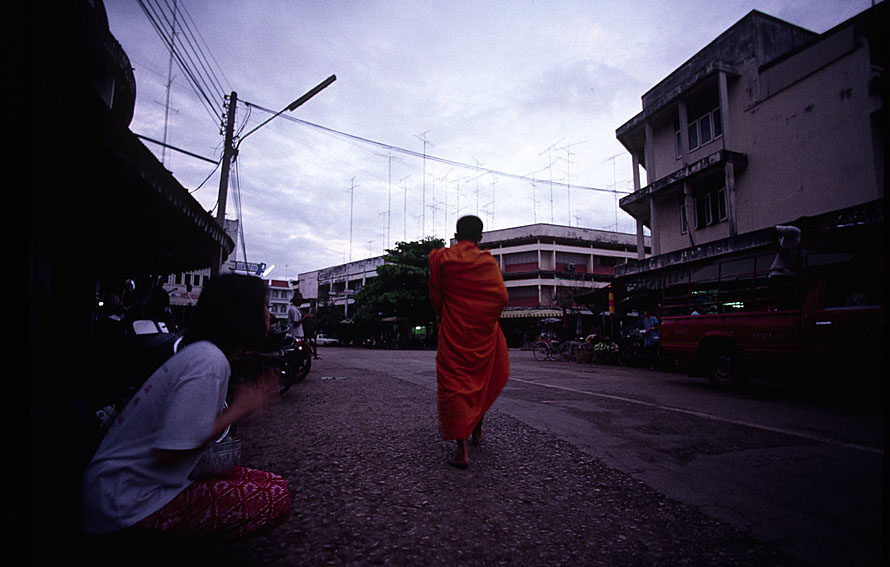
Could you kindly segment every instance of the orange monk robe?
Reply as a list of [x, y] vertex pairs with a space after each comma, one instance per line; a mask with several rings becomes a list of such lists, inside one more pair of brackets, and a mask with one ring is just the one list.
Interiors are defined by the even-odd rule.
[[498, 322], [503, 308], [507, 304], [508, 296], [498, 264], [487, 251], [482, 253], [473, 242], [462, 241], [451, 247], [432, 250], [429, 259], [430, 273], [429, 288], [431, 301], [437, 315], [438, 330], [437, 371], [437, 398], [440, 427], [444, 439], [466, 439], [491, 406], [506, 383], [509, 375], [509, 361], [506, 341]]

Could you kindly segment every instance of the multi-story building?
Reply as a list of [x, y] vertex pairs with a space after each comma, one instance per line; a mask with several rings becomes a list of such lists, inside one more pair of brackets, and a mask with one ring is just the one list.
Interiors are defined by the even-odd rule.
[[[502, 325], [515, 337], [525, 330], [533, 330], [541, 320], [573, 314], [572, 330], [584, 309], [573, 302], [576, 297], [605, 286], [611, 281], [616, 267], [636, 257], [636, 241], [633, 234], [547, 224], [534, 224], [518, 227], [484, 232], [479, 248], [489, 251], [499, 264], [509, 295], [509, 302], [502, 315]], [[351, 315], [352, 295], [378, 274], [376, 269], [384, 263], [383, 256], [299, 274], [299, 288], [307, 304], [334, 305], [343, 309], [344, 319]], [[643, 246], [649, 246], [647, 236]], [[518, 346], [519, 338], [511, 343]]]
[[[781, 225], [813, 226], [840, 222], [837, 217], [883, 222], [884, 170], [883, 70], [886, 62], [883, 37], [887, 19], [884, 2], [820, 35], [753, 10], [642, 96], [642, 112], [616, 130], [617, 138], [633, 156], [634, 192], [620, 200], [620, 206], [637, 220], [638, 241], [642, 249], [643, 226], [651, 230], [652, 258], [618, 268], [617, 275], [639, 274], [685, 262], [705, 260], [773, 244], [774, 227]], [[640, 168], [645, 168], [647, 185], [641, 185]]]
[[282, 320], [286, 320], [289, 306], [294, 293], [294, 289], [290, 281], [284, 280], [271, 279], [265, 280], [269, 290], [269, 309], [271, 314], [275, 319]]
[[[211, 276], [211, 270], [209, 266], [197, 270], [169, 274], [162, 284], [170, 299], [170, 304], [176, 315], [183, 317], [182, 308], [196, 305], [202, 289]], [[290, 282], [283, 280], [273, 280], [265, 279], [270, 291], [270, 313], [276, 318], [286, 318], [288, 306], [293, 293], [293, 287]], [[251, 263], [235, 260], [234, 250], [220, 267], [220, 273], [238, 273], [266, 277], [266, 265], [262, 263]], [[227, 219], [225, 228], [228, 236], [237, 242], [240, 229], [240, 221]]]
[[623, 264], [635, 257], [636, 243], [632, 234], [547, 224], [534, 224], [518, 227], [484, 232], [479, 247], [489, 251], [499, 263], [509, 295], [509, 303], [502, 317], [508, 318], [562, 315], [562, 307], [569, 307], [577, 296], [605, 286], [612, 280], [616, 265]]
[[370, 258], [299, 274], [297, 285], [308, 306], [332, 305], [342, 308], [344, 318], [348, 318], [352, 313], [353, 295], [366, 284], [369, 279], [376, 277], [377, 273], [377, 267], [384, 264], [383, 256]]

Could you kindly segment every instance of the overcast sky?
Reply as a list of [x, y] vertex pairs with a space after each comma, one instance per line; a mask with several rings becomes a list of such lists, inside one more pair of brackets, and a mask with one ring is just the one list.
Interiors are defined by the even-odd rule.
[[[111, 31], [123, 46], [136, 72], [137, 100], [131, 131], [158, 140], [166, 143], [218, 162], [222, 152], [222, 98], [237, 92], [236, 124], [242, 136], [333, 74], [337, 80], [294, 112], [286, 112], [242, 139], [226, 207], [227, 217], [241, 219], [247, 261], [276, 265], [269, 277], [296, 279], [299, 273], [378, 255], [398, 241], [430, 236], [451, 237], [458, 215], [479, 214], [488, 230], [542, 222], [633, 233], [634, 221], [617, 207], [617, 199], [633, 189], [630, 157], [615, 138], [615, 130], [641, 111], [641, 95], [753, 9], [820, 33], [872, 6], [871, 0], [571, 1], [389, 1], [177, 0], [182, 12], [176, 39], [201, 48], [190, 60], [190, 68], [209, 67], [207, 84], [200, 95], [174, 63], [167, 105], [170, 52], [143, 9], [158, 14], [156, 5], [172, 6], [176, 0], [105, 0]], [[220, 172], [210, 163], [145, 142], [204, 207], [215, 214]], [[246, 259], [239, 241], [237, 260]]]

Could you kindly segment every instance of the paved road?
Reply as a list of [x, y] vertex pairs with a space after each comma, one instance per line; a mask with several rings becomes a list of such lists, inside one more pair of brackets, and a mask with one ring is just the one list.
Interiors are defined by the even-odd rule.
[[[767, 383], [756, 383], [741, 392], [729, 392], [677, 373], [586, 364], [535, 361], [528, 351], [511, 351], [512, 377], [493, 410], [507, 414], [540, 431], [552, 433], [609, 466], [630, 475], [668, 497], [693, 506], [719, 521], [726, 522], [813, 565], [877, 565], [881, 554], [882, 518], [881, 506], [884, 429], [882, 400], [852, 390], [830, 389], [802, 392]], [[434, 352], [322, 349], [322, 355], [348, 356], [351, 365], [377, 371], [383, 368], [392, 376], [433, 390], [435, 386]]]
[[[527, 351], [511, 351], [512, 378], [486, 419], [485, 442], [471, 449], [471, 468], [461, 471], [445, 465], [455, 446], [440, 440], [436, 422], [434, 353], [429, 351], [384, 351], [324, 347], [308, 378], [290, 390], [272, 409], [237, 428], [243, 444], [243, 464], [283, 475], [293, 496], [291, 519], [267, 534], [235, 544], [191, 547], [123, 544], [118, 550], [105, 542], [80, 541], [88, 565], [107, 565], [107, 557], [123, 557], [135, 565], [177, 565], [225, 567], [410, 566], [450, 567], [459, 566], [783, 567], [880, 565], [882, 428], [882, 408], [855, 396], [792, 395], [784, 390], [759, 385], [735, 395], [678, 374], [594, 365], [536, 362]], [[67, 551], [67, 547], [46, 546], [40, 552]]]

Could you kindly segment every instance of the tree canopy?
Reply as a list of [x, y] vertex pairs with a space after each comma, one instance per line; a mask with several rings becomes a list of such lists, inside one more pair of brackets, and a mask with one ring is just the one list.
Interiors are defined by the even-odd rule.
[[427, 237], [421, 240], [408, 242], [397, 242], [393, 249], [389, 249], [384, 257], [385, 263], [377, 268], [377, 277], [369, 281], [355, 296], [356, 311], [355, 316], [357, 322], [363, 324], [374, 323], [385, 317], [404, 317], [414, 324], [429, 324], [435, 322], [435, 315], [430, 302], [428, 289], [429, 271], [428, 258], [431, 250], [445, 246], [442, 238]]

